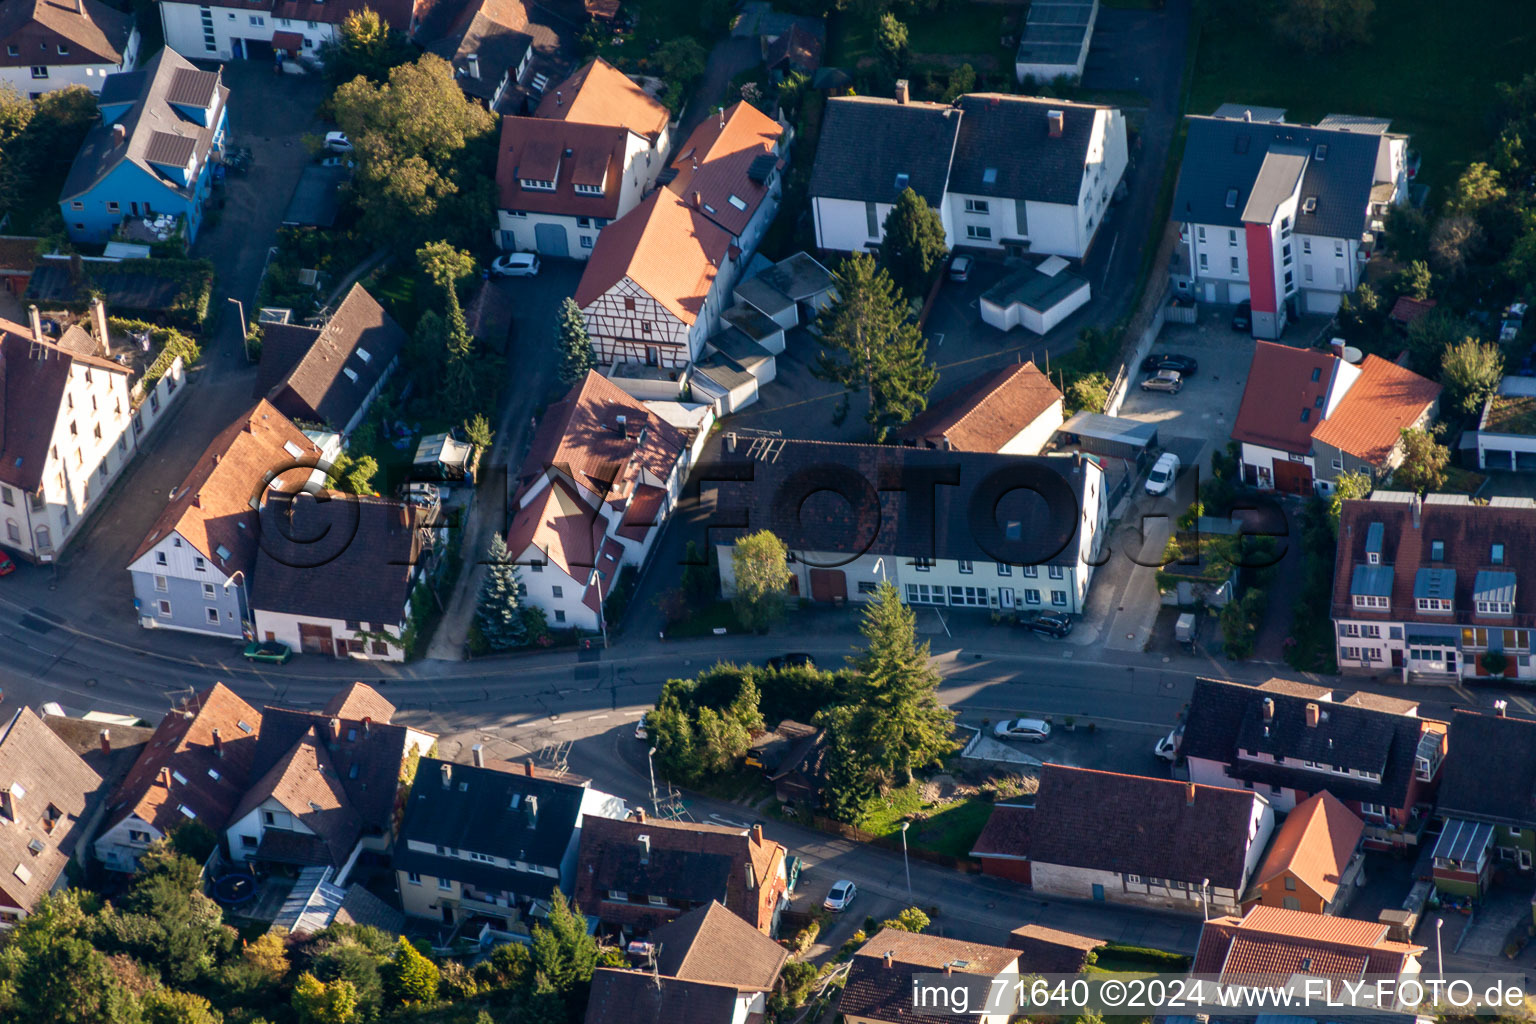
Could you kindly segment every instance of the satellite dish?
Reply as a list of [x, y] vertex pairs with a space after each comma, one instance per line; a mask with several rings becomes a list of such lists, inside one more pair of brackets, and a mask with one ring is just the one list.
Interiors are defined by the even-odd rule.
[[1345, 346], [1343, 352], [1343, 358], [1347, 363], [1354, 364], [1359, 364], [1363, 359], [1363, 352], [1358, 347], [1350, 346]]

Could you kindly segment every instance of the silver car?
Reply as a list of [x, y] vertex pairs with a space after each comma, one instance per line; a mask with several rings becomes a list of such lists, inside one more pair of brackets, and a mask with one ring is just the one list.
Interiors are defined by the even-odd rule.
[[1172, 394], [1178, 394], [1182, 387], [1182, 376], [1178, 371], [1163, 369], [1144, 380], [1140, 386], [1143, 391], [1162, 391]]

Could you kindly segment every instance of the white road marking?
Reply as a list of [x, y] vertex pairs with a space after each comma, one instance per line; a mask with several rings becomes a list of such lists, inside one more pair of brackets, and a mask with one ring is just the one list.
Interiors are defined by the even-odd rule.
[[606, 713], [601, 714], [595, 714], [586, 716], [586, 720], [598, 720], [605, 719], [610, 716]]

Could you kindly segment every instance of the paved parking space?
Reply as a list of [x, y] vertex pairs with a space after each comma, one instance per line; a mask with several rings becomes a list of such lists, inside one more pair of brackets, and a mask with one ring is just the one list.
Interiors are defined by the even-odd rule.
[[1244, 333], [1231, 331], [1226, 307], [1202, 307], [1199, 323], [1189, 325], [1172, 323], [1165, 325], [1151, 352], [1189, 355], [1199, 361], [1198, 373], [1186, 380], [1183, 390], [1177, 395], [1145, 391], [1134, 385], [1127, 394], [1119, 415], [1158, 425], [1161, 445], [1177, 453], [1185, 466], [1208, 463], [1209, 451], [1226, 446], [1239, 408], [1254, 348], [1254, 340]]

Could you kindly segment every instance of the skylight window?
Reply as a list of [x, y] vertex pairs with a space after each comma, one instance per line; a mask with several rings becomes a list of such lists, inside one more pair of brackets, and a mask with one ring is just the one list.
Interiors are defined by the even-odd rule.
[[984, 169], [982, 180], [984, 184], [995, 184], [997, 179], [998, 172], [996, 167], [988, 167]]
[[296, 443], [290, 440], [284, 443], [284, 449], [290, 456], [297, 457], [303, 454], [303, 449]]
[[1302, 209], [1304, 213], [1311, 213], [1315, 212], [1317, 204], [1317, 198], [1308, 196], [1304, 200]]
[[730, 205], [741, 211], [745, 211], [747, 207], [746, 201], [732, 193], [728, 198]]
[[371, 354], [362, 348], [357, 348], [356, 353], [361, 361], [366, 364], [371, 361]]
[[187, 784], [188, 780], [183, 774], [178, 771], [173, 771], [172, 774], [173, 779], [178, 783], [182, 785]]
[[353, 382], [357, 382], [359, 378], [357, 372], [348, 367], [342, 369], [347, 378]]
[[195, 812], [184, 804], [178, 806], [179, 812], [189, 819], [196, 819], [197, 816]]
[[253, 732], [253, 727], [243, 720], [237, 721], [237, 727], [243, 732], [249, 734]]
[[909, 186], [910, 176], [906, 173], [898, 173], [895, 178], [895, 187], [898, 192], [904, 190]]
[[1234, 188], [1227, 189], [1225, 203], [1225, 207], [1232, 210], [1236, 207], [1238, 195], [1238, 189]]
[[208, 776], [215, 781], [219, 780], [222, 777], [216, 769], [210, 768], [207, 771]]
[[1314, 156], [1317, 161], [1324, 161], [1327, 156], [1329, 148], [1328, 144], [1323, 143], [1316, 146]]

